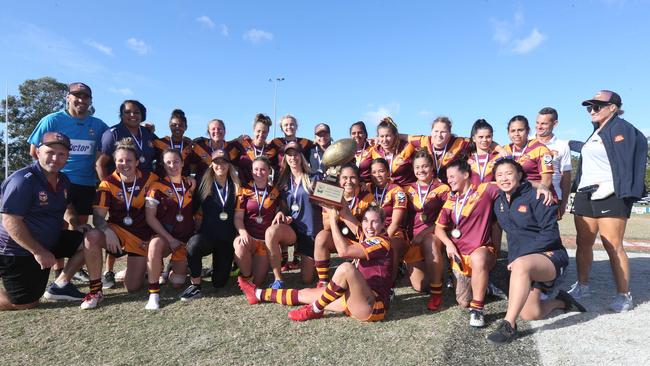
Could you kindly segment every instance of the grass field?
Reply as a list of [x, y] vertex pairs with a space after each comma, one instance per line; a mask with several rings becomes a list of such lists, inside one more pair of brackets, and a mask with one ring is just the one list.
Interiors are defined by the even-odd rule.
[[[416, 293], [406, 286], [398, 289], [397, 299], [392, 305], [386, 320], [378, 323], [362, 323], [341, 315], [331, 314], [325, 318], [304, 323], [295, 323], [288, 320], [287, 312], [292, 308], [276, 304], [248, 305], [233, 280], [226, 289], [215, 291], [207, 280], [204, 284], [204, 298], [188, 304], [179, 302], [176, 297], [180, 291], [163, 286], [161, 294], [162, 310], [153, 313], [143, 310], [147, 298], [146, 289], [137, 294], [127, 294], [123, 288], [107, 291], [105, 301], [95, 311], [81, 311], [76, 303], [45, 303], [36, 310], [0, 313], [2, 365], [49, 364], [111, 364], [115, 365], [148, 364], [174, 365], [179, 364], [257, 365], [266, 364], [355, 364], [378, 365], [391, 364], [498, 365], [535, 365], [540, 363], [529, 325], [523, 321], [519, 323], [521, 337], [511, 344], [499, 347], [488, 346], [484, 338], [505, 313], [506, 301], [494, 299], [486, 305], [487, 328], [480, 330], [469, 329], [467, 311], [458, 308], [451, 292], [445, 292], [445, 309], [434, 314], [425, 309], [427, 295]], [[629, 222], [628, 231], [630, 237], [649, 238], [647, 227], [650, 218], [636, 216]], [[495, 281], [502, 286], [505, 279], [505, 262], [501, 259], [494, 274]], [[562, 221], [563, 235], [571, 235], [572, 218], [568, 217]], [[298, 286], [298, 273], [290, 273], [287, 278], [288, 286]]]

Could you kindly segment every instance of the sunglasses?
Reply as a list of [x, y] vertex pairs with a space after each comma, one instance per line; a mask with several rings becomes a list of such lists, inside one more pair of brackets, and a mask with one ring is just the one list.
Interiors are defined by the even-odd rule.
[[587, 112], [590, 113], [593, 111], [595, 113], [601, 112], [600, 111], [600, 110], [607, 106], [611, 105], [609, 104], [601, 105], [595, 104], [594, 105], [590, 105], [586, 107]]

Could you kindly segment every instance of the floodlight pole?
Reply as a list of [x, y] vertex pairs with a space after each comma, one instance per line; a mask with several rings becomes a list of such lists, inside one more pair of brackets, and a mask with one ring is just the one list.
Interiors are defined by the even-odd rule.
[[277, 108], [276, 110], [277, 102], [277, 96], [278, 82], [284, 81], [286, 79], [283, 77], [276, 77], [275, 79], [271, 78], [269, 78], [269, 82], [274, 82], [274, 90], [273, 111], [274, 115], [273, 124], [274, 125], [273, 132], [273, 136], [274, 140], [276, 138], [277, 122]]
[[5, 154], [5, 181], [8, 177], [8, 168], [9, 163], [8, 158], [8, 139], [9, 129], [9, 125], [8, 98], [9, 97], [8, 90], [8, 82], [6, 82], [6, 86], [5, 115]]

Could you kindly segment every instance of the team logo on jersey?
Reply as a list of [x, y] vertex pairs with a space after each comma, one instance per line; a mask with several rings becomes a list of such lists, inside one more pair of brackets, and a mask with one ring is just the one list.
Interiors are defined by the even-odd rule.
[[41, 191], [38, 193], [39, 201], [41, 201], [42, 203], [46, 203], [48, 199], [48, 195], [46, 191]]
[[401, 203], [405, 202], [406, 198], [406, 197], [405, 193], [400, 191], [401, 192], [397, 192], [396, 196], [397, 200]]
[[24, 176], [24, 178], [28, 178], [32, 176], [33, 174], [31, 172], [27, 172]]
[[117, 191], [116, 195], [116, 199], [118, 199], [120, 201], [124, 201], [124, 196], [122, 190], [118, 191]]
[[625, 139], [623, 135], [617, 135], [616, 137], [615, 135], [614, 142], [620, 142], [625, 140], [623, 139]]
[[502, 212], [504, 212], [504, 207], [503, 203], [500, 203], [500, 212], [504, 213]]
[[543, 160], [544, 164], [548, 165], [552, 163], [553, 157], [550, 155], [547, 154], [543, 156]]
[[373, 238], [371, 239], [366, 239], [366, 241], [365, 241], [367, 244], [374, 245], [380, 244], [380, 240], [377, 238]]
[[517, 211], [521, 213], [526, 213], [527, 211], [527, 206], [522, 204], [518, 207]]

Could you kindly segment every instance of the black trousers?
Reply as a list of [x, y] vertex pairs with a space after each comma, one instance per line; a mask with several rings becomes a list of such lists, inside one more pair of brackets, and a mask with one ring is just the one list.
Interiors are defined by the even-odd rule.
[[234, 255], [234, 251], [233, 242], [236, 235], [207, 235], [203, 233], [198, 233], [191, 237], [187, 244], [187, 256], [190, 273], [193, 278], [201, 276], [202, 264], [202, 258], [208, 255], [212, 255], [212, 264], [213, 268], [212, 281], [214, 287], [222, 287], [226, 285], [228, 280]]

